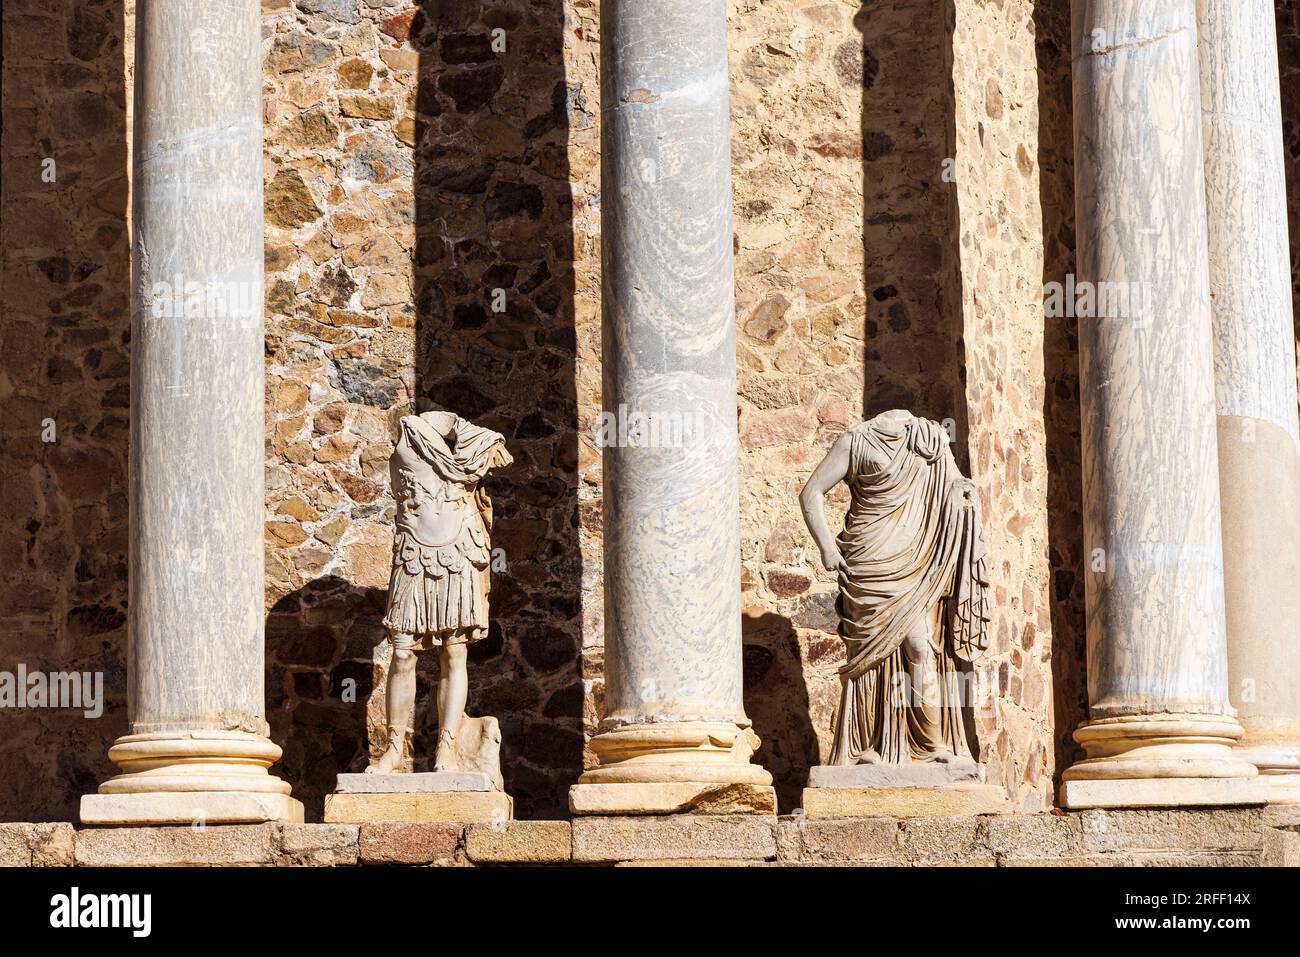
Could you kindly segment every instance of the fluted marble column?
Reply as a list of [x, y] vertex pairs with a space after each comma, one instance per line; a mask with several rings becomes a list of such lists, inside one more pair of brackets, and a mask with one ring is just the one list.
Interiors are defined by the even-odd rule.
[[129, 731], [108, 753], [123, 771], [81, 801], [82, 822], [144, 824], [302, 819], [302, 806], [289, 796], [290, 787], [267, 772], [281, 752], [268, 738], [264, 710], [263, 544], [263, 267], [261, 14], [259, 0], [217, 0], [181, 5], [165, 0], [138, 0], [134, 119], [131, 512], [129, 628]]
[[1273, 802], [1300, 803], [1300, 458], [1290, 260], [1274, 3], [1270, 0], [1201, 0], [1198, 5], [1202, 118], [1204, 137], [1210, 276], [1212, 299], [1230, 694], [1245, 730], [1237, 752], [1260, 768]]
[[1118, 297], [1093, 297], [1097, 315], [1079, 318], [1088, 670], [1090, 717], [1074, 734], [1089, 755], [1064, 773], [1061, 800], [1068, 807], [1251, 803], [1263, 800], [1255, 769], [1231, 750], [1241, 731], [1228, 700], [1221, 538], [1195, 0], [1074, 0], [1072, 11], [1078, 282], [1128, 291], [1129, 313], [1114, 307]]
[[[584, 774], [575, 794], [587, 785], [701, 782], [769, 784], [771, 776], [749, 760], [758, 743], [742, 706], [738, 462], [726, 12], [726, 0], [603, 0], [601, 7], [603, 308], [603, 399], [607, 420], [619, 423], [603, 450], [604, 500], [606, 715], [590, 745], [601, 764]], [[592, 810], [573, 798], [574, 811]]]

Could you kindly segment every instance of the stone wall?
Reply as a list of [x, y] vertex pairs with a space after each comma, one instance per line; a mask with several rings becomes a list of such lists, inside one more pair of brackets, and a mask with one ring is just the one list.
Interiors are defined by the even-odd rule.
[[[361, 767], [383, 703], [364, 705], [387, 665], [380, 642], [389, 555], [388, 439], [396, 415], [436, 403], [504, 433], [517, 463], [489, 481], [506, 569], [493, 577], [493, 631], [471, 654], [471, 711], [501, 717], [506, 781], [522, 817], [559, 818], [603, 703], [599, 453], [589, 429], [600, 408], [597, 0], [264, 0], [267, 242], [267, 708], [273, 738], [286, 749], [282, 772], [315, 817], [337, 771]], [[794, 809], [807, 767], [825, 756], [843, 649], [834, 634], [833, 579], [820, 568], [798, 512], [796, 493], [837, 432], [862, 417], [899, 405], [951, 424], [958, 460], [980, 485], [995, 593], [994, 645], [977, 669], [997, 691], [997, 708], [978, 715], [979, 742], [991, 774], [1022, 811], [1046, 807], [1084, 709], [1076, 342], [1068, 320], [1043, 318], [1041, 286], [1074, 269], [1067, 0], [732, 0], [731, 23], [746, 705], [765, 744], [757, 757], [775, 774], [783, 812]], [[128, 308], [127, 192], [131, 5], [119, 0], [6, 0], [4, 79], [2, 498], [4, 668], [103, 670], [108, 708], [97, 722], [66, 711], [0, 711], [0, 819], [71, 820], [79, 796], [112, 772], [105, 749], [124, 730]], [[1300, 11], [1279, 0], [1289, 170], [1300, 170]], [[422, 677], [416, 748], [432, 751], [431, 673]], [[57, 159], [57, 183], [40, 181], [45, 156]], [[58, 441], [41, 442], [43, 420], [54, 419]]]
[[129, 303], [127, 50], [129, 38], [122, 0], [53, 4], [37, 0], [6, 0], [3, 9], [3, 174], [0, 180], [0, 557], [0, 669], [102, 671], [107, 702], [102, 718], [87, 721], [80, 712], [0, 708], [0, 820], [74, 820], [79, 797], [112, 771], [105, 749], [125, 730], [125, 640], [127, 564], [127, 459], [129, 392]]
[[574, 821], [515, 821], [504, 824], [272, 824], [205, 828], [176, 827], [75, 829], [69, 824], [0, 824], [0, 867], [133, 866], [399, 866], [608, 865], [652, 866], [733, 864], [779, 866], [846, 865], [1001, 867], [1222, 866], [1295, 866], [1300, 864], [1300, 833], [1294, 820], [1279, 821], [1257, 809], [1138, 811], [1091, 811], [1061, 815], [910, 818], [807, 819], [798, 816], [702, 815], [579, 818]]

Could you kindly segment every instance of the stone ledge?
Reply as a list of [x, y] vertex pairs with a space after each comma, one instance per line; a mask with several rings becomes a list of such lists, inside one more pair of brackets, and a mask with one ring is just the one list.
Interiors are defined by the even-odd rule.
[[609, 863], [632, 861], [666, 861], [673, 860], [712, 861], [739, 860], [762, 861], [776, 858], [776, 818], [772, 816], [748, 815], [643, 816], [579, 817], [572, 822], [574, 862]]
[[511, 821], [504, 825], [472, 824], [467, 828], [465, 845], [468, 858], [473, 862], [498, 864], [507, 863], [540, 864], [567, 863], [572, 859], [572, 827], [569, 821]]
[[1300, 866], [1300, 831], [1268, 826], [1261, 808], [1116, 810], [993, 816], [809, 818], [805, 816], [703, 815], [586, 816], [572, 821], [513, 821], [502, 824], [442, 822], [218, 825], [197, 829], [179, 826], [74, 828], [68, 823], [0, 823], [0, 866], [174, 866], [529, 865], [578, 863], [675, 865], [736, 863], [748, 865], [805, 866]]

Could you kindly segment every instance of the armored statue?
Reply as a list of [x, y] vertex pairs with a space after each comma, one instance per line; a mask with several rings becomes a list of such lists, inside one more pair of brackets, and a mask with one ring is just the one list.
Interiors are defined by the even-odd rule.
[[396, 508], [393, 559], [385, 620], [393, 651], [386, 692], [387, 748], [366, 770], [370, 773], [392, 773], [401, 761], [406, 730], [411, 724], [416, 688], [416, 650], [437, 647], [441, 658], [437, 690], [438, 732], [434, 771], [463, 771], [457, 745], [467, 702], [467, 647], [487, 635], [490, 564], [491, 503], [480, 483], [488, 471], [512, 463], [500, 434], [474, 425], [449, 411], [433, 411], [401, 418], [400, 434], [389, 465]]
[[[847, 662], [841, 669], [842, 695], [835, 719], [831, 765], [926, 762], [974, 764], [962, 709], [970, 707], [969, 665], [988, 647], [988, 583], [977, 493], [973, 483], [961, 475], [942, 425], [895, 409], [850, 428], [838, 438], [801, 493], [801, 507], [826, 569], [838, 572], [839, 633], [846, 647]], [[841, 534], [831, 536], [823, 509], [824, 496], [841, 481], [849, 487], [850, 504]]]

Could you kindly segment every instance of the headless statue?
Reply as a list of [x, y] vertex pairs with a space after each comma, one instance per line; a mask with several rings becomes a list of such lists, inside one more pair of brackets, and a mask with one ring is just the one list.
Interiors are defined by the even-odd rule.
[[[841, 670], [842, 698], [836, 715], [831, 765], [925, 762], [974, 763], [962, 714], [972, 692], [962, 676], [988, 646], [987, 576], [976, 489], [959, 471], [942, 425], [895, 409], [850, 428], [838, 438], [801, 493], [801, 507], [826, 569], [838, 572], [840, 592], [836, 610], [848, 660]], [[823, 509], [824, 496], [842, 480], [850, 490], [851, 502], [841, 534], [832, 538]]]
[[439, 726], [434, 771], [460, 771], [457, 740], [467, 701], [467, 648], [487, 634], [490, 563], [491, 502], [479, 484], [489, 470], [513, 462], [500, 434], [474, 425], [450, 412], [436, 411], [401, 418], [399, 439], [389, 465], [396, 510], [394, 547], [385, 623], [393, 649], [386, 690], [387, 748], [366, 770], [370, 773], [392, 773], [402, 759], [404, 737], [412, 722], [416, 689], [416, 650], [422, 647], [439, 647], [440, 661], [437, 702]]

